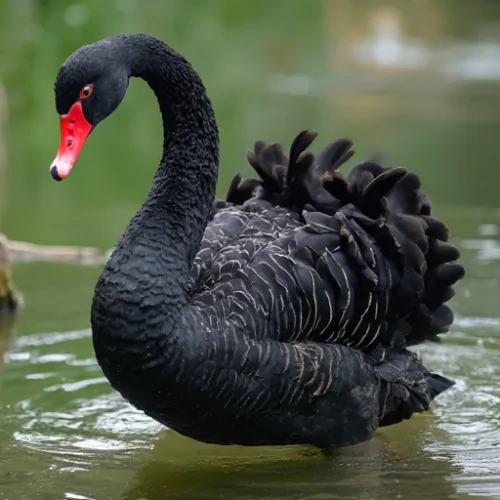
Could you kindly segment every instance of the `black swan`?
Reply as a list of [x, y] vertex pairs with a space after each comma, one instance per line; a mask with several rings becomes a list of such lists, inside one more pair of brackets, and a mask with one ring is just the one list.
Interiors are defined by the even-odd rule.
[[416, 175], [401, 168], [384, 168], [369, 160], [356, 165], [345, 178], [336, 169], [352, 156], [352, 141], [339, 138], [316, 156], [306, 151], [317, 134], [306, 130], [294, 139], [287, 159], [280, 145], [258, 141], [247, 157], [260, 178], [246, 180], [236, 175], [225, 201], [214, 202], [219, 160], [218, 129], [211, 104], [200, 77], [186, 60], [166, 44], [145, 34], [116, 35], [78, 49], [62, 64], [55, 82], [55, 102], [61, 125], [61, 143], [50, 173], [59, 182], [69, 173], [88, 134], [121, 103], [131, 76], [144, 78], [157, 96], [163, 121], [164, 133], [163, 155], [148, 196], [118, 242], [97, 283], [91, 309], [93, 342], [97, 360], [112, 386], [137, 408], [171, 429], [202, 442], [247, 445], [309, 444], [324, 449], [355, 444], [370, 439], [378, 427], [394, 424], [428, 409], [430, 402], [454, 382], [429, 371], [407, 347], [429, 340], [434, 341], [452, 325], [453, 313], [445, 303], [453, 296], [453, 286], [464, 274], [457, 249], [449, 243], [446, 225], [431, 216], [431, 206]]

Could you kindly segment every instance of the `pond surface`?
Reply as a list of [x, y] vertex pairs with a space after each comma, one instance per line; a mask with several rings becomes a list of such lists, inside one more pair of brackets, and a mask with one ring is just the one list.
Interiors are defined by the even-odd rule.
[[497, 2], [415, 1], [400, 3], [355, 0], [297, 2], [280, 0], [272, 5], [261, 0], [197, 2], [151, 0], [143, 5], [133, 0], [109, 2], [105, 16], [100, 2], [4, 1], [0, 3], [0, 79], [7, 89], [8, 123], [0, 133], [0, 230], [11, 238], [49, 244], [75, 244], [111, 247], [144, 197], [159, 156], [161, 140], [156, 105], [146, 86], [134, 81], [121, 108], [94, 133], [69, 180], [61, 185], [52, 181], [47, 170], [57, 148], [59, 129], [53, 105], [52, 84], [59, 65], [72, 50], [90, 41], [121, 31], [146, 31], [169, 42], [191, 60], [206, 82], [220, 123], [222, 158], [219, 192], [221, 197], [236, 171], [248, 176], [243, 154], [257, 138], [288, 143], [297, 132], [310, 126], [319, 132], [317, 149], [337, 136], [351, 136], [358, 145], [358, 158], [380, 151], [390, 164], [402, 164], [417, 171], [435, 203], [435, 212], [448, 223], [453, 242], [461, 248], [467, 273], [453, 301], [457, 322], [441, 344], [418, 348], [428, 367], [456, 380], [458, 384], [435, 401], [431, 411], [378, 433], [371, 442], [340, 451], [329, 461], [307, 448], [226, 448], [199, 444], [165, 429], [135, 410], [110, 388], [95, 360], [89, 331], [89, 308], [99, 267], [56, 263], [15, 263], [14, 278], [25, 305], [14, 322], [2, 320], [0, 331], [0, 500], [76, 499], [112, 500], [203, 499], [448, 499], [500, 498], [500, 217], [498, 187], [500, 179], [500, 6]]
[[[409, 421], [377, 433], [374, 441], [340, 451], [332, 460], [324, 460], [306, 448], [228, 448], [199, 444], [164, 429], [134, 409], [110, 388], [94, 359], [89, 329], [71, 329], [86, 321], [92, 288], [99, 269], [61, 264], [19, 264], [13, 269], [26, 304], [16, 325], [3, 324], [1, 344], [6, 352], [0, 380], [0, 460], [2, 464], [0, 491], [8, 500], [65, 498], [118, 499], [207, 498], [247, 499], [428, 498], [500, 497], [500, 424], [498, 418], [500, 399], [498, 286], [500, 278], [500, 241], [488, 234], [500, 230], [500, 215], [492, 211], [466, 215], [458, 206], [456, 210], [442, 209], [442, 214], [456, 226], [464, 218], [477, 229], [455, 241], [462, 247], [468, 273], [454, 300], [457, 324], [441, 345], [430, 345], [419, 349], [428, 366], [455, 379], [458, 384], [436, 401], [431, 412], [417, 416]], [[30, 333], [36, 325], [40, 326], [38, 333]]]

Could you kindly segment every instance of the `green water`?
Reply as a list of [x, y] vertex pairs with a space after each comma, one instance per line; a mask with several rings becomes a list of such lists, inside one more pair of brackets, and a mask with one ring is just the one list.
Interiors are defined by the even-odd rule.
[[[191, 60], [206, 82], [220, 124], [222, 156], [219, 195], [223, 194], [234, 173], [250, 174], [243, 155], [256, 139], [289, 143], [294, 134], [307, 126], [319, 131], [318, 148], [340, 134], [355, 138], [359, 157], [380, 151], [388, 162], [416, 169], [433, 199], [436, 213], [448, 222], [454, 242], [460, 246], [468, 273], [453, 301], [458, 320], [441, 345], [419, 348], [428, 366], [455, 379], [458, 384], [435, 402], [432, 411], [378, 433], [373, 441], [345, 450], [327, 462], [305, 448], [249, 449], [205, 446], [183, 438], [138, 413], [111, 390], [94, 359], [89, 328], [89, 308], [98, 267], [48, 263], [15, 263], [13, 272], [25, 305], [14, 323], [1, 322], [0, 350], [4, 360], [0, 373], [0, 500], [48, 499], [371, 499], [500, 498], [500, 368], [500, 217], [498, 192], [500, 145], [500, 4], [486, 0], [412, 0], [398, 2], [339, 0], [326, 1], [258, 0], [194, 1], [89, 0], [73, 3], [54, 0], [0, 0], [0, 79], [7, 89], [9, 109], [7, 126], [2, 131], [9, 165], [0, 171], [0, 230], [11, 238], [49, 244], [112, 246], [145, 195], [161, 152], [160, 121], [153, 96], [142, 82], [134, 81], [122, 106], [91, 136], [72, 175], [63, 184], [54, 183], [47, 172], [58, 146], [58, 123], [53, 104], [53, 79], [62, 60], [79, 45], [122, 31], [145, 31], [164, 39]], [[395, 49], [394, 32], [401, 42]]]

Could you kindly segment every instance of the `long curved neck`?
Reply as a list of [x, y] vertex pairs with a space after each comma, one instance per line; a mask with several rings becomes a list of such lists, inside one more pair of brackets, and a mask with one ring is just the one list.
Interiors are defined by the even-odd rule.
[[138, 228], [143, 237], [149, 240], [157, 234], [163, 244], [163, 251], [174, 252], [190, 269], [201, 240], [215, 194], [219, 159], [219, 143], [218, 130], [212, 106], [200, 77], [183, 57], [161, 42], [144, 35], [138, 35], [128, 38], [134, 42], [129, 52], [131, 75], [145, 79], [157, 97], [162, 117], [164, 137], [162, 157], [148, 196], [137, 216], [131, 222], [129, 228]]
[[164, 131], [163, 154], [149, 193], [141, 208], [131, 220], [103, 271], [96, 287], [92, 309], [92, 324], [95, 342], [98, 337], [118, 339], [135, 342], [146, 336], [150, 339], [163, 335], [175, 326], [177, 314], [187, 302], [186, 281], [206, 226], [215, 194], [219, 156], [218, 131], [212, 107], [200, 78], [185, 59], [163, 43], [144, 35], [132, 35], [121, 39], [131, 75], [143, 78], [156, 94], [162, 115]]

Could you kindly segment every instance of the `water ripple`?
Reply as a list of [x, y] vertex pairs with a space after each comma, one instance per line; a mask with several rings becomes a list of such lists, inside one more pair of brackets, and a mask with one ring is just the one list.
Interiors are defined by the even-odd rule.
[[[500, 375], [497, 352], [500, 347], [500, 337], [490, 331], [487, 337], [478, 332], [478, 328], [497, 329], [500, 325], [500, 321], [495, 318], [458, 317], [455, 326], [463, 331], [454, 333], [441, 345], [428, 345], [421, 347], [419, 351], [427, 365], [432, 368], [440, 367], [444, 373], [457, 381], [457, 385], [437, 399], [433, 406], [435, 415], [439, 417], [437, 427], [445, 432], [445, 439], [428, 442], [427, 449], [437, 458], [450, 461], [460, 469], [462, 473], [452, 476], [459, 492], [477, 495], [497, 495], [500, 490], [500, 421], [498, 415], [500, 404]], [[451, 338], [458, 343], [451, 345]]]
[[[422, 466], [427, 477], [436, 476], [435, 482], [444, 474], [458, 492], [473, 495], [493, 495], [500, 490], [500, 428], [497, 413], [500, 403], [500, 376], [497, 359], [500, 348], [500, 318], [457, 315], [454, 332], [444, 337], [444, 343], [421, 346], [418, 350], [428, 367], [456, 380], [456, 386], [448, 391], [433, 404], [434, 421], [429, 413], [393, 428], [394, 437], [380, 443], [344, 453], [336, 463], [337, 467], [350, 466], [342, 474], [346, 473], [345, 488], [356, 478], [351, 473], [359, 469], [365, 471], [370, 481], [387, 491], [386, 485], [405, 478], [407, 484], [417, 484], [422, 475], [415, 473]], [[95, 360], [89, 340], [90, 330], [76, 330], [69, 332], [44, 333], [17, 338], [7, 356], [9, 367], [3, 374], [5, 400], [9, 408], [7, 425], [13, 429], [10, 435], [14, 443], [32, 452], [51, 457], [50, 468], [60, 473], [83, 474], [141, 452], [154, 449], [163, 428], [130, 405], [111, 389]], [[414, 448], [394, 454], [392, 447], [406, 442], [409, 436], [415, 436]], [[322, 497], [319, 490], [331, 490], [330, 480], [318, 472], [318, 498]], [[184, 442], [178, 450], [172, 448], [165, 451], [172, 460], [179, 460]], [[64, 495], [69, 499], [90, 498], [75, 490]], [[448, 473], [433, 470], [436, 460], [446, 465]], [[197, 444], [189, 442], [189, 450], [198, 462]], [[337, 488], [343, 487], [339, 471], [334, 480]], [[267, 486], [272, 489], [272, 483], [266, 474]], [[424, 453], [430, 458], [422, 459], [420, 453]], [[419, 442], [419, 433], [426, 438]]]
[[58, 343], [90, 337], [91, 333], [91, 329], [84, 329], [82, 330], [77, 330], [65, 332], [54, 332], [33, 334], [19, 337], [15, 340], [14, 348], [31, 347], [46, 345], [53, 345]]
[[[134, 408], [110, 388], [108, 381], [103, 375], [93, 355], [89, 350], [91, 346], [88, 340], [91, 332], [87, 329], [67, 332], [41, 333], [17, 338], [6, 357], [12, 380], [24, 379], [30, 383], [25, 387], [29, 394], [23, 399], [13, 402], [10, 406], [17, 410], [10, 416], [17, 421], [17, 428], [12, 435], [14, 440], [29, 448], [57, 455], [70, 455], [72, 467], [88, 467], [91, 463], [74, 461], [80, 454], [109, 450], [114, 452], [149, 448], [153, 437], [161, 430], [161, 426]], [[70, 466], [65, 462], [64, 467]]]

